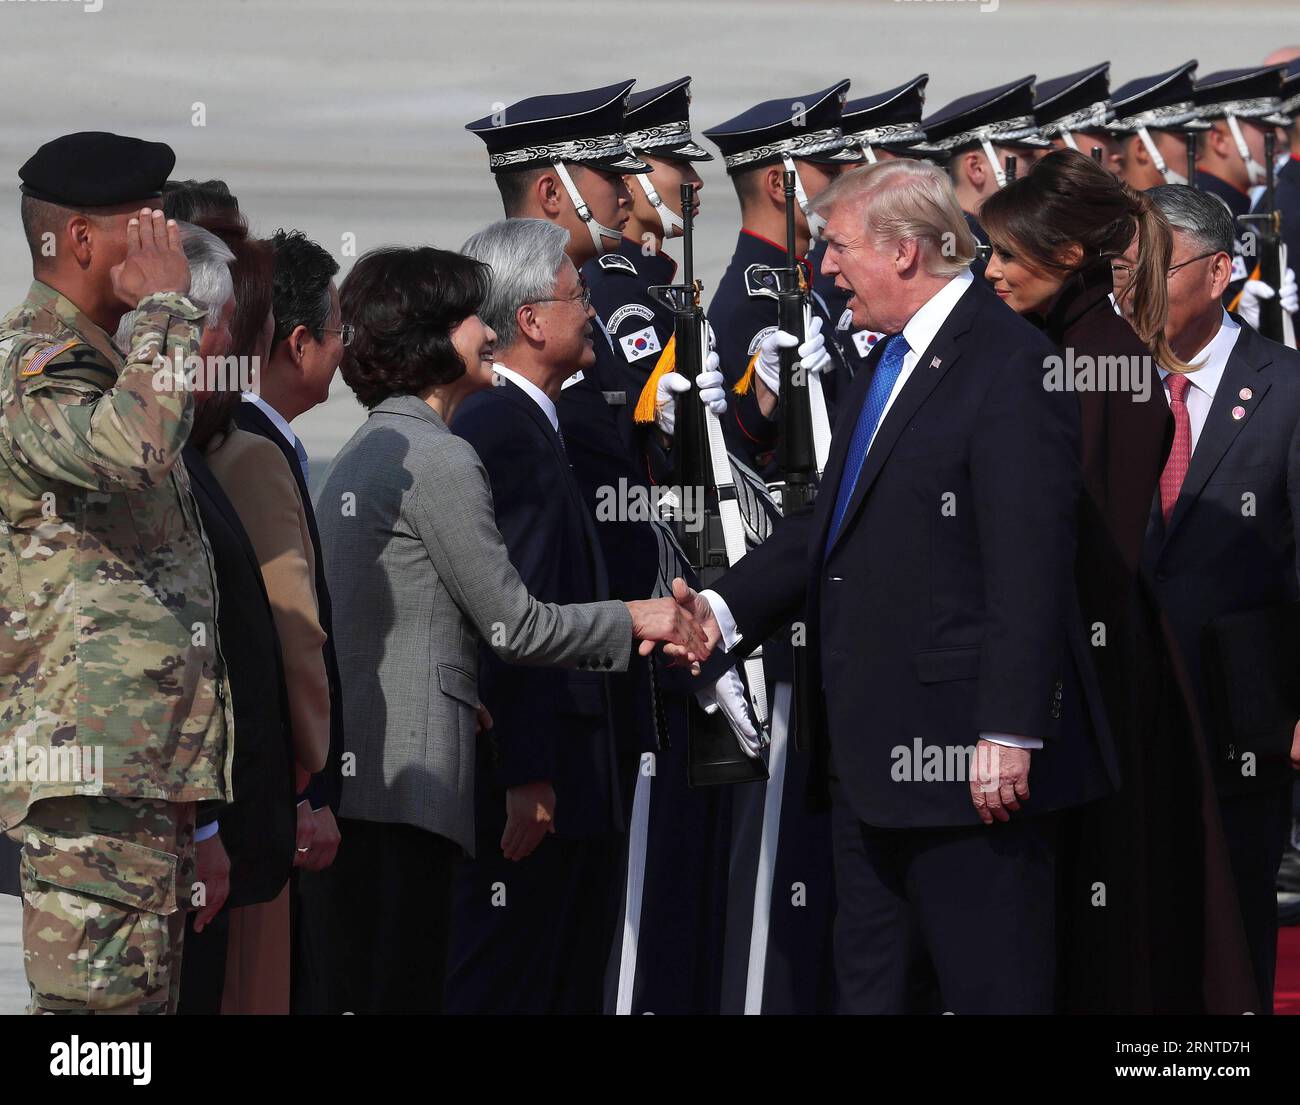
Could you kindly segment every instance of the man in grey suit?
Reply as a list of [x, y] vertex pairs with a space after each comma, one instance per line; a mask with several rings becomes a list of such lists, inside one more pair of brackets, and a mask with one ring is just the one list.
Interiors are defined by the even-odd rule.
[[[660, 639], [683, 662], [706, 654], [698, 629], [673, 601], [603, 602], [599, 587], [539, 597], [583, 604], [561, 606], [530, 595], [498, 529], [485, 468], [469, 442], [450, 433], [446, 424], [465, 397], [492, 384], [492, 333], [475, 314], [490, 287], [487, 267], [457, 254], [427, 248], [374, 250], [357, 262], [341, 290], [343, 317], [356, 331], [343, 363], [343, 376], [372, 414], [339, 455], [319, 498], [317, 512], [332, 593], [345, 705], [345, 745], [341, 810], [343, 844], [333, 868], [302, 880], [328, 957], [326, 1008], [334, 1012], [437, 1012], [441, 998], [453, 861], [464, 851], [492, 852], [503, 862], [524, 857], [552, 830], [551, 810], [525, 788], [495, 793], [477, 814], [495, 823], [495, 836], [475, 834], [476, 771], [490, 770], [491, 718], [479, 703], [480, 643], [495, 664], [553, 665], [579, 669], [578, 673], [537, 672], [538, 697], [598, 691], [601, 672], [625, 669], [637, 637], [646, 652]], [[513, 737], [522, 747], [545, 735], [525, 731]]]

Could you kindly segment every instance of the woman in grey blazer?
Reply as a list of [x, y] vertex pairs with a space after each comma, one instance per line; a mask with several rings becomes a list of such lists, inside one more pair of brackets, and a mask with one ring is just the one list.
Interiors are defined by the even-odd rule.
[[[510, 663], [626, 671], [635, 638], [646, 654], [661, 640], [680, 663], [703, 658], [707, 652], [700, 629], [672, 599], [559, 606], [532, 599], [511, 563], [495, 521], [487, 475], [473, 447], [447, 429], [453, 410], [466, 395], [492, 385], [492, 332], [475, 315], [488, 290], [489, 268], [458, 254], [426, 247], [377, 249], [360, 258], [341, 287], [342, 316], [353, 332], [344, 355], [342, 374], [371, 415], [337, 456], [315, 511], [331, 593], [344, 704], [345, 755], [339, 820], [342, 843], [333, 867], [303, 878], [314, 928], [328, 955], [332, 1012], [436, 1012], [441, 999], [452, 860], [474, 847], [475, 746], [479, 729], [491, 727], [477, 692], [477, 655], [481, 640]], [[549, 810], [512, 808], [503, 845], [511, 859], [528, 856], [549, 829]]]

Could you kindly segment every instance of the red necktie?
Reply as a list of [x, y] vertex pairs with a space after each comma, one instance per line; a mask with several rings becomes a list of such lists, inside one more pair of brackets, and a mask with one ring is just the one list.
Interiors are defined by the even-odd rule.
[[1167, 377], [1170, 393], [1170, 407], [1175, 423], [1175, 432], [1171, 451], [1161, 475], [1159, 485], [1163, 520], [1168, 524], [1189, 466], [1192, 449], [1190, 420], [1186, 402], [1190, 381], [1186, 375], [1171, 372]]

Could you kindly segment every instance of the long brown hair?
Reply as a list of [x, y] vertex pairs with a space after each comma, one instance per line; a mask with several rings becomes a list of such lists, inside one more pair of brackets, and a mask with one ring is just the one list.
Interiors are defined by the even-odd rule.
[[1137, 262], [1125, 294], [1133, 300], [1129, 322], [1140, 340], [1149, 347], [1162, 367], [1184, 371], [1188, 366], [1173, 354], [1164, 330], [1168, 309], [1167, 274], [1172, 252], [1172, 231], [1163, 214], [1148, 196], [1129, 187], [1090, 158], [1073, 149], [1055, 150], [1033, 165], [1029, 173], [987, 198], [978, 217], [991, 241], [1014, 245], [1012, 251], [1045, 269], [1061, 271], [1061, 254], [1076, 244], [1084, 255], [1076, 269], [1121, 256], [1138, 236]]

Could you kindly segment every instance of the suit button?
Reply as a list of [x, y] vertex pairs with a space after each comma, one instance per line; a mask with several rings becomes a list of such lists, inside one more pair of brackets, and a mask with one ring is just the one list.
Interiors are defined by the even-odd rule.
[[1053, 698], [1059, 703], [1063, 697], [1062, 692], [1059, 688], [1053, 692]]
[[1061, 714], [1059, 704], [1054, 704], [1050, 712], [1050, 715], [1053, 720], [1060, 720]]

